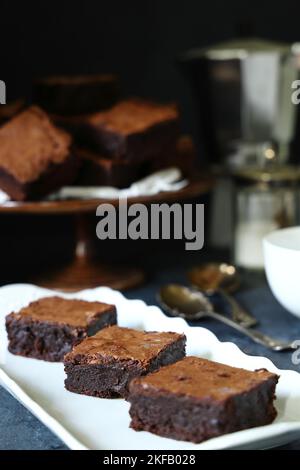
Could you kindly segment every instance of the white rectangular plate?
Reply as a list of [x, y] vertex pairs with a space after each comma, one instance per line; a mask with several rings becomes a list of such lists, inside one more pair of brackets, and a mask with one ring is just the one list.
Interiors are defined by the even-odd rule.
[[130, 417], [128, 413], [129, 405], [126, 401], [119, 399], [110, 400], [84, 396], [71, 393], [64, 389], [64, 374], [63, 365], [59, 363], [49, 363], [15, 356], [7, 352], [7, 338], [5, 330], [5, 316], [12, 311], [16, 311], [32, 301], [44, 296], [57, 295], [51, 291], [31, 285], [20, 284], [0, 287], [0, 383], [57, 435], [70, 449], [104, 449], [108, 450], [121, 449], [162, 449], [167, 450], [192, 449], [263, 448], [283, 444], [300, 437], [300, 374], [294, 371], [279, 370], [266, 358], [249, 356], [243, 353], [232, 343], [221, 343], [209, 330], [199, 327], [189, 327], [183, 319], [166, 317], [157, 307], [148, 306], [141, 300], [128, 300], [120, 293], [104, 287], [79, 292], [75, 294], [59, 294], [67, 298], [80, 298], [86, 300], [97, 300], [116, 304], [118, 312], [118, 325], [148, 330], [185, 332], [187, 338], [187, 354], [196, 355], [227, 364], [252, 370], [266, 368], [280, 375], [277, 393], [276, 407], [279, 415], [273, 424], [225, 435], [198, 445], [159, 437], [146, 432], [135, 432], [129, 428]]

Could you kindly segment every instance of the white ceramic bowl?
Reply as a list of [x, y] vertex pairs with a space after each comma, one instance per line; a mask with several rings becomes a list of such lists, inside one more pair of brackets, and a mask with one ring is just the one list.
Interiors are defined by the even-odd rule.
[[269, 284], [274, 295], [277, 299], [285, 308], [296, 316], [300, 317], [300, 226], [275, 231], [267, 235], [263, 241], [263, 246], [265, 266], [266, 273]]

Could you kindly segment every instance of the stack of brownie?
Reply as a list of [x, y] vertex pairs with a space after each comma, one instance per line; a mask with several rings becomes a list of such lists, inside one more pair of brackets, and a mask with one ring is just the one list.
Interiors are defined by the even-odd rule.
[[0, 108], [0, 189], [7, 193], [11, 199], [19, 201], [40, 199], [63, 186], [74, 184], [92, 186], [104, 186], [127, 187], [136, 180], [163, 168], [174, 166], [179, 167], [186, 177], [193, 173], [195, 161], [195, 149], [190, 136], [179, 136], [179, 113], [175, 104], [160, 104], [137, 98], [126, 99], [118, 102], [118, 81], [114, 75], [92, 75], [68, 77], [60, 76], [43, 79], [36, 82], [34, 90], [34, 99], [35, 105], [23, 110], [25, 102], [21, 101]]
[[18, 312], [10, 314], [5, 318], [9, 341], [9, 351], [14, 354], [51, 361], [64, 361], [66, 375], [65, 388], [71, 392], [103, 398], [123, 397], [130, 402], [131, 427], [137, 431], [147, 431], [163, 436], [197, 443], [224, 434], [271, 423], [275, 418], [277, 413], [273, 404], [278, 376], [263, 369], [252, 372], [217, 363], [197, 357], [185, 357], [185, 335], [172, 332], [147, 332], [116, 326], [116, 306], [102, 303], [63, 299], [59, 297], [49, 297], [33, 302]]
[[25, 102], [21, 100], [0, 107], [0, 138], [0, 189], [7, 193], [11, 199], [19, 201], [40, 199], [64, 185], [74, 184], [77, 179], [81, 165], [81, 160], [75, 148], [71, 134], [61, 129], [55, 125], [55, 120], [50, 117], [51, 112], [64, 116], [104, 109], [113, 105], [118, 95], [118, 81], [114, 75], [90, 75], [88, 76], [62, 77], [52, 77], [37, 81], [34, 90], [34, 101], [36, 105], [28, 108], [21, 112]]
[[155, 171], [170, 166], [179, 166], [185, 175], [190, 174], [195, 162], [195, 150], [190, 137], [179, 137], [179, 113], [175, 104], [163, 105], [136, 98], [128, 99], [117, 102], [119, 88], [117, 78], [112, 75], [68, 76], [55, 76], [39, 80], [35, 83], [34, 92], [35, 102], [52, 115], [56, 124], [71, 133], [77, 147], [77, 152], [82, 159], [83, 165], [78, 184], [89, 185], [106, 185], [118, 187], [124, 187], [128, 186], [137, 179]]
[[120, 187], [128, 186], [137, 179], [158, 170], [171, 166], [179, 166], [185, 174], [189, 173], [194, 164], [195, 156], [195, 150], [191, 138], [187, 137], [181, 137], [179, 133], [179, 113], [177, 107], [172, 104], [159, 104], [136, 98], [131, 98], [117, 103], [108, 110], [73, 117], [55, 116], [56, 123], [71, 132], [79, 149], [79, 153], [84, 164], [79, 184], [94, 185], [106, 185]]

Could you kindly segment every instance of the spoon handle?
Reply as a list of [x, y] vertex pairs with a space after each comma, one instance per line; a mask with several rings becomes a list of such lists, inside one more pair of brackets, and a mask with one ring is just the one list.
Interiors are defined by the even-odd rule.
[[240, 332], [251, 338], [255, 342], [275, 351], [280, 351], [294, 349], [293, 343], [289, 343], [278, 340], [270, 337], [264, 334], [259, 331], [249, 329], [218, 313], [211, 311], [209, 312], [205, 312], [206, 316], [208, 316], [222, 322]]
[[230, 295], [222, 289], [219, 290], [221, 291], [219, 291], [228, 303], [230, 305], [232, 314], [232, 319], [237, 323], [242, 325], [243, 326], [248, 328], [254, 326], [258, 323], [256, 318], [253, 316], [248, 312], [237, 302], [235, 298]]

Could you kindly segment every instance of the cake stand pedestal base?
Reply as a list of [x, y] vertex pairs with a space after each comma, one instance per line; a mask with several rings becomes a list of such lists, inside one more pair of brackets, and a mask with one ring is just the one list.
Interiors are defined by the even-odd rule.
[[58, 268], [52, 269], [30, 280], [31, 283], [51, 289], [69, 292], [102, 286], [107, 286], [119, 290], [124, 290], [132, 288], [142, 283], [145, 278], [144, 272], [138, 268], [132, 267], [108, 265], [99, 261], [92, 257], [93, 249], [93, 238], [87, 213], [74, 215], [75, 223], [76, 244], [73, 259], [69, 264]]
[[[118, 208], [119, 199], [91, 199], [89, 200], [34, 201], [24, 202], [8, 201], [0, 204], [0, 214], [54, 215], [74, 215], [76, 222], [76, 248], [71, 263], [53, 270], [47, 266], [43, 266], [43, 272], [33, 278], [26, 277], [26, 281], [42, 286], [63, 291], [74, 291], [103, 285], [122, 290], [132, 288], [143, 282], [145, 277], [143, 271], [133, 266], [128, 267], [124, 266], [119, 267], [109, 264], [101, 263], [93, 253], [93, 245], [95, 241], [95, 226], [90, 231], [88, 216], [96, 213], [97, 206], [102, 203], [109, 203]], [[161, 192], [153, 195], [133, 197], [128, 199], [128, 205], [139, 203], [147, 204], [170, 203], [188, 200], [197, 200], [202, 195], [208, 194], [215, 186], [214, 178], [203, 169], [200, 174], [196, 169], [193, 177], [185, 187], [177, 191]]]
[[136, 268], [116, 267], [89, 262], [82, 260], [75, 259], [71, 264], [59, 269], [50, 271], [47, 276], [44, 275], [32, 280], [32, 283], [46, 288], [69, 292], [90, 288], [102, 286], [107, 286], [119, 290], [124, 290], [132, 288], [142, 283], [145, 278], [143, 271]]

